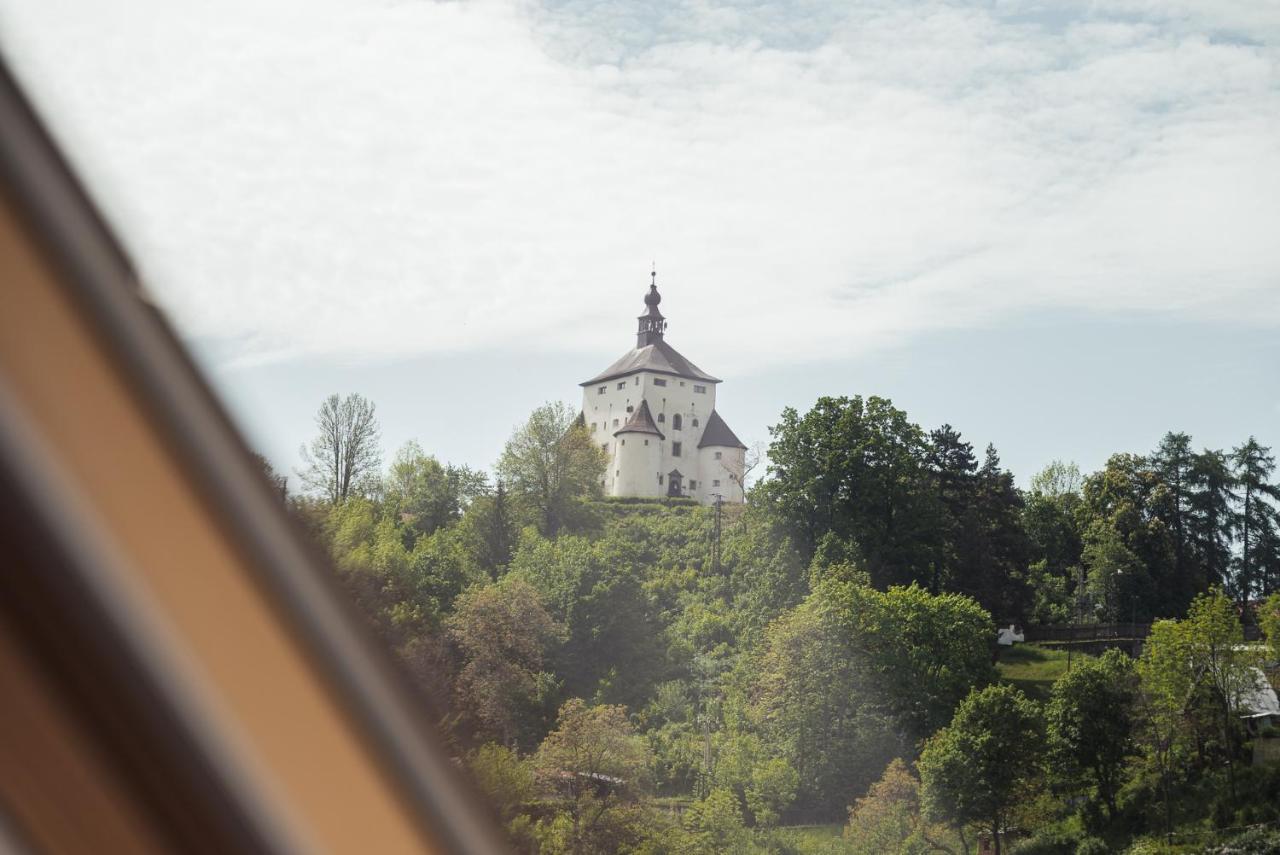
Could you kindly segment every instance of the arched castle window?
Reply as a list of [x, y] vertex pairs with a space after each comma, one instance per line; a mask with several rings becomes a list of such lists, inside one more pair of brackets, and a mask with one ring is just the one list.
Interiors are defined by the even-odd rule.
[[682, 418], [680, 414], [674, 414], [672, 421], [672, 427], [674, 430], [678, 430], [682, 429]]
[[699, 426], [699, 421], [696, 417], [692, 419], [692, 426], [696, 428], [697, 427]]
[[665, 414], [663, 413], [659, 413], [657, 420], [660, 424], [661, 423], [665, 422]]

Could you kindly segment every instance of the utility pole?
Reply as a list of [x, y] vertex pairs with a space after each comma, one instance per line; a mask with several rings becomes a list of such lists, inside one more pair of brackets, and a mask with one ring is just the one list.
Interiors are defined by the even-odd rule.
[[1068, 641], [1067, 648], [1068, 654], [1067, 671], [1070, 672], [1072, 664], [1075, 636], [1078, 628], [1083, 619], [1084, 595], [1084, 584], [1085, 576], [1083, 568], [1079, 567], [1077, 571], [1077, 580], [1074, 593], [1075, 609], [1075, 625], [1068, 631], [1071, 637]]
[[714, 536], [713, 551], [713, 565], [714, 571], [718, 576], [721, 571], [721, 543], [722, 521], [722, 513], [723, 495], [718, 494], [713, 494], [715, 499]]

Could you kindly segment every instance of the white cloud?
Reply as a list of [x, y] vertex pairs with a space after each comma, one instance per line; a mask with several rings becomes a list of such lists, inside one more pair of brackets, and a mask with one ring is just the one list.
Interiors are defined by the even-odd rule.
[[[1217, 15], [1206, 3], [1077, 13], [1060, 6], [1016, 11], [942, 4], [862, 4], [838, 18], [827, 4], [717, 4], [702, 0], [645, 12], [633, 4], [419, 3], [295, 0], [197, 6], [156, 1], [143, 15], [136, 3], [0, 2], [0, 39], [45, 103], [117, 220], [150, 282], [190, 335], [235, 340], [242, 359], [320, 352], [360, 358], [496, 346], [615, 350], [627, 339], [651, 258], [657, 259], [675, 342], [697, 331], [699, 359], [721, 365], [845, 354], [939, 327], [995, 322], [1029, 309], [1058, 308], [1207, 315], [1240, 323], [1280, 325], [1280, 83], [1276, 18], [1242, 2]], [[760, 325], [770, 329], [770, 348], [743, 356], [744, 335]]]

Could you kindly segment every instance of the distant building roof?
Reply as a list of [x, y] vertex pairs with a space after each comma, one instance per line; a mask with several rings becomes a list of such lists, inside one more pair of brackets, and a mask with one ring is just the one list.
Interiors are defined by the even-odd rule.
[[698, 446], [700, 448], [712, 446], [721, 447], [734, 447], [743, 449], [747, 448], [714, 409], [708, 419]]
[[659, 431], [653, 420], [646, 400], [642, 399], [638, 407], [621, 429], [615, 431], [613, 435], [617, 436], [624, 433], [639, 433], [656, 435], [660, 439], [665, 439], [664, 435]]
[[662, 339], [653, 343], [632, 349], [595, 377], [578, 385], [587, 386], [644, 371], [671, 375], [688, 379], [716, 383], [722, 382], [703, 371], [679, 353]]
[[1263, 671], [1258, 668], [1253, 668], [1254, 676], [1254, 687], [1241, 698], [1240, 707], [1243, 717], [1252, 718], [1266, 716], [1280, 716], [1280, 701], [1277, 697], [1277, 693], [1271, 687]]

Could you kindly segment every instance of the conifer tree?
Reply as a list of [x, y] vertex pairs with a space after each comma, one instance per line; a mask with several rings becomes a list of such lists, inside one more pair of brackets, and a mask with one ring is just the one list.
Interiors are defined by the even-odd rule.
[[1180, 599], [1188, 602], [1204, 585], [1201, 581], [1202, 573], [1194, 552], [1190, 547], [1190, 510], [1192, 487], [1191, 471], [1194, 457], [1189, 434], [1169, 431], [1149, 459], [1153, 471], [1159, 476], [1161, 487], [1154, 503], [1154, 512], [1165, 524], [1172, 535], [1174, 556], [1174, 582]]
[[1232, 450], [1231, 460], [1235, 468], [1235, 480], [1238, 485], [1240, 502], [1237, 524], [1241, 547], [1236, 563], [1235, 594], [1242, 605], [1246, 605], [1256, 590], [1260, 590], [1269, 557], [1267, 553], [1276, 537], [1277, 511], [1274, 503], [1280, 501], [1280, 487], [1269, 482], [1275, 470], [1275, 460], [1270, 448], [1261, 446], [1252, 435], [1246, 442]]
[[1192, 488], [1188, 499], [1190, 510], [1188, 522], [1191, 542], [1198, 555], [1207, 583], [1212, 584], [1227, 584], [1231, 567], [1231, 545], [1235, 529], [1234, 505], [1236, 498], [1230, 465], [1225, 454], [1220, 451], [1206, 449], [1193, 456], [1188, 474]]

